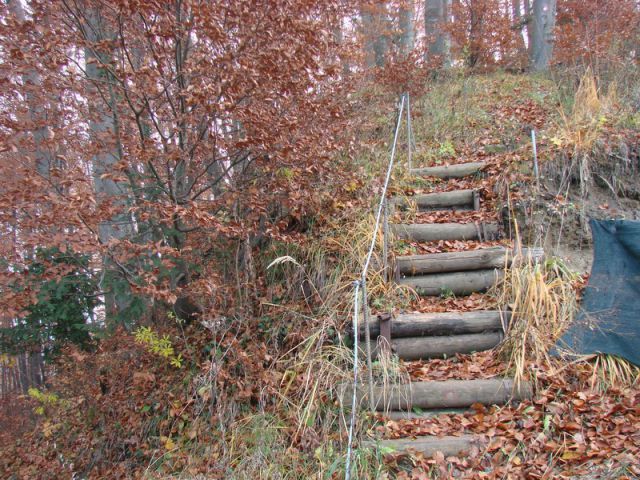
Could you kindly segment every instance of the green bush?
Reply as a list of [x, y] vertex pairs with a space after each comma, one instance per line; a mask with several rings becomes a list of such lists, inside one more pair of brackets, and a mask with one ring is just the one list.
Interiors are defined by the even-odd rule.
[[[27, 286], [36, 292], [37, 301], [28, 308], [25, 316], [14, 319], [13, 326], [0, 329], [0, 351], [9, 354], [16, 354], [35, 349], [44, 353], [46, 360], [57, 354], [62, 346], [69, 342], [84, 348], [90, 347], [91, 339], [90, 330], [95, 327], [89, 323], [93, 318], [95, 309], [98, 305], [97, 288], [89, 270], [89, 257], [68, 251], [64, 253], [57, 249], [39, 249], [27, 268], [28, 281]], [[50, 279], [48, 273], [49, 267], [64, 266], [70, 267], [62, 278]]]

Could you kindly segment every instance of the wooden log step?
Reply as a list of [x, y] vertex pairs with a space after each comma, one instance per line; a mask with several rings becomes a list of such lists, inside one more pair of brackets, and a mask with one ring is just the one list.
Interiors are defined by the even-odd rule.
[[423, 242], [430, 242], [444, 240], [492, 240], [498, 238], [499, 230], [498, 225], [494, 223], [490, 224], [481, 224], [469, 223], [465, 224], [455, 223], [441, 223], [437, 224], [391, 224], [391, 230], [398, 238], [412, 241]]
[[410, 203], [415, 203], [419, 211], [425, 211], [447, 209], [463, 209], [470, 210], [475, 209], [477, 192], [468, 188], [467, 190], [460, 190], [419, 195], [406, 198], [399, 197], [392, 200], [392, 205], [401, 209], [407, 209]]
[[[468, 408], [477, 403], [485, 405], [502, 405], [514, 401], [519, 401], [532, 398], [533, 390], [529, 382], [522, 382], [516, 387], [512, 378], [495, 378], [491, 379], [431, 381], [373, 387], [374, 405], [377, 411], [395, 411], [404, 410], [409, 411], [415, 407], [422, 409], [463, 408]], [[351, 400], [353, 393], [353, 385], [342, 385], [338, 392], [343, 406], [351, 405]], [[356, 392], [357, 399], [361, 402], [366, 399], [368, 392], [368, 385], [359, 385]]]
[[[488, 350], [498, 345], [502, 341], [503, 335], [501, 331], [447, 336], [392, 338], [391, 343], [392, 351], [400, 358], [407, 361], [436, 358], [452, 357], [458, 354], [466, 354]], [[372, 356], [377, 357], [377, 352], [374, 351]]]
[[537, 263], [544, 257], [544, 250], [540, 248], [524, 248], [515, 254], [513, 250], [502, 247], [493, 247], [478, 250], [444, 253], [404, 256], [396, 257], [396, 266], [399, 275], [415, 275], [499, 268], [504, 268], [516, 264], [521, 264], [527, 262]]
[[405, 420], [411, 420], [430, 419], [442, 415], [449, 415], [462, 414], [474, 412], [474, 410], [466, 408], [457, 408], [455, 409], [449, 408], [447, 409], [434, 409], [417, 412], [413, 411], [390, 411], [384, 413], [384, 417], [394, 421]]
[[414, 169], [410, 172], [416, 175], [436, 177], [444, 179], [461, 178], [476, 174], [486, 167], [486, 163], [482, 162], [472, 162], [468, 163], [442, 166], [437, 166]]
[[[391, 338], [398, 338], [482, 333], [489, 331], [502, 331], [509, 323], [511, 313], [506, 311], [471, 311], [473, 312], [419, 313], [401, 314], [390, 320], [390, 330]], [[370, 333], [373, 339], [380, 335], [380, 323], [379, 318], [375, 316], [370, 325]], [[365, 327], [360, 324], [360, 336], [364, 337]]]
[[413, 289], [421, 296], [437, 296], [450, 294], [457, 295], [469, 295], [475, 292], [484, 292], [496, 284], [504, 275], [504, 271], [495, 269], [487, 269], [485, 270], [479, 270], [462, 272], [444, 273], [401, 278], [397, 283], [407, 286]]
[[396, 452], [409, 450], [421, 453], [428, 458], [440, 452], [446, 457], [453, 456], [457, 456], [463, 453], [468, 452], [474, 447], [482, 448], [482, 443], [479, 437], [472, 435], [463, 435], [459, 436], [427, 436], [413, 437], [398, 439], [372, 441], [364, 442], [363, 446], [366, 448], [379, 448]]

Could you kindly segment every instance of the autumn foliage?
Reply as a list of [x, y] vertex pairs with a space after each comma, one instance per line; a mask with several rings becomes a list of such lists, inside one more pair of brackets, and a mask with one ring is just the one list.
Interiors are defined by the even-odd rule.
[[[442, 0], [446, 11], [436, 31], [445, 50], [438, 56], [430, 53], [434, 36], [424, 30], [426, 1], [281, 0], [12, 0], [0, 3], [0, 437], [0, 470], [24, 478], [131, 478], [178, 475], [230, 478], [234, 472], [257, 472], [262, 465], [281, 463], [303, 479], [321, 470], [332, 478], [341, 473], [345, 436], [343, 414], [331, 393], [349, 374], [347, 336], [352, 283], [361, 260], [360, 244], [369, 244], [370, 206], [380, 191], [398, 95], [410, 92], [416, 126], [438, 133], [418, 140], [418, 161], [488, 161], [487, 178], [453, 180], [446, 189], [479, 189], [486, 210], [419, 213], [416, 220], [433, 223], [499, 221], [499, 200], [510, 184], [515, 201], [526, 197], [519, 187], [532, 179], [511, 167], [527, 158], [530, 128], [548, 129], [558, 105], [539, 101], [528, 79], [531, 14], [522, 0]], [[491, 439], [486, 456], [459, 461], [460, 473], [496, 467], [500, 474], [544, 474], [546, 456], [559, 456], [561, 464], [606, 463], [606, 441], [635, 455], [639, 449], [623, 419], [638, 420], [636, 390], [611, 391], [600, 399], [584, 392], [586, 373], [577, 367], [558, 379], [550, 369], [539, 372], [544, 386], [537, 401], [501, 410], [483, 409], [430, 422], [385, 425], [392, 437], [408, 432], [441, 433], [466, 427]], [[636, 1], [596, 2], [558, 0], [551, 68], [621, 73], [638, 62], [640, 12]], [[408, 367], [413, 380], [496, 375], [507, 366], [487, 356], [449, 359]], [[436, 311], [486, 308], [487, 297], [476, 294], [462, 298], [415, 299], [404, 306]], [[511, 86], [502, 78], [482, 92], [470, 92], [483, 114], [468, 120], [467, 80], [502, 69], [520, 74]], [[403, 455], [390, 455], [383, 460], [401, 478], [419, 478], [429, 469], [446, 475], [444, 459], [418, 459], [411, 477]], [[404, 246], [416, 253], [459, 251], [490, 245], [457, 241]], [[442, 111], [422, 99], [452, 87]], [[490, 148], [505, 144], [512, 152], [495, 154]], [[539, 149], [561, 149], [544, 138]], [[282, 478], [283, 471], [268, 471], [263, 478]], [[606, 415], [614, 416], [614, 425], [607, 433]], [[445, 187], [427, 182], [424, 191]], [[554, 400], [566, 391], [566, 405]], [[505, 451], [521, 462], [514, 466]]]
[[[255, 242], [258, 237], [279, 235], [310, 209], [331, 203], [330, 188], [343, 173], [333, 152], [347, 141], [344, 114], [348, 106], [343, 100], [336, 63], [338, 50], [329, 29], [345, 11], [338, 3], [282, 1], [251, 5], [241, 2], [30, 2], [32, 15], [22, 19], [3, 5], [2, 37], [7, 48], [1, 101], [9, 114], [2, 121], [2, 209], [3, 241], [2, 308], [8, 316], [19, 314], [35, 297], [22, 283], [18, 273], [25, 253], [39, 247], [56, 248], [104, 258], [109, 270], [104, 290], [129, 289], [133, 295], [175, 301], [178, 289], [188, 284], [211, 301], [203, 307], [228, 305], [220, 274], [200, 259], [210, 257], [220, 241]], [[119, 315], [130, 306], [112, 298], [106, 315]], [[65, 275], [51, 267], [50, 275]]]

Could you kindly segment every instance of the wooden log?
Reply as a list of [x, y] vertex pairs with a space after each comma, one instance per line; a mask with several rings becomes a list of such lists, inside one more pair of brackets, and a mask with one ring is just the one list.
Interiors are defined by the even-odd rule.
[[501, 331], [492, 332], [469, 334], [446, 336], [420, 337], [392, 338], [391, 343], [392, 351], [400, 358], [404, 360], [414, 360], [449, 357], [455, 356], [457, 354], [465, 354], [488, 350], [498, 345], [502, 341], [503, 335]]
[[486, 164], [483, 162], [469, 162], [471, 163], [466, 163], [442, 166], [438, 166], [414, 169], [410, 172], [413, 174], [423, 176], [430, 176], [444, 179], [461, 178], [475, 174], [485, 168]]
[[457, 190], [455, 191], [434, 193], [414, 196], [407, 199], [403, 198], [397, 198], [393, 200], [393, 205], [400, 208], [407, 208], [410, 202], [414, 202], [420, 211], [425, 211], [452, 208], [455, 209], [472, 209], [474, 205], [474, 190]]
[[485, 235], [491, 239], [498, 238], [499, 229], [497, 224], [487, 224], [483, 225], [471, 223], [464, 224], [456, 223], [440, 223], [438, 224], [395, 224], [391, 225], [391, 230], [398, 238], [420, 242], [428, 242], [444, 240], [476, 240]]
[[384, 417], [395, 421], [404, 420], [429, 419], [443, 415], [453, 415], [474, 412], [474, 410], [465, 408], [461, 408], [459, 409], [434, 409], [417, 412], [413, 411], [394, 411], [384, 412]]
[[487, 269], [504, 268], [516, 264], [521, 264], [527, 262], [537, 263], [545, 256], [542, 248], [523, 249], [515, 255], [513, 250], [502, 247], [494, 247], [469, 251], [429, 254], [396, 257], [396, 264], [399, 275], [415, 275]]
[[363, 443], [364, 448], [380, 448], [397, 452], [410, 450], [422, 453], [426, 457], [431, 457], [440, 451], [445, 457], [456, 456], [469, 451], [474, 447], [481, 448], [482, 443], [479, 437], [472, 435], [462, 435], [460, 436], [426, 436], [388, 440], [370, 441]]
[[477, 190], [473, 192], [473, 210], [478, 211], [480, 208], [480, 194]]
[[[490, 331], [502, 331], [508, 324], [511, 316], [510, 312], [490, 311], [472, 311], [474, 312], [419, 313], [401, 314], [391, 320], [391, 338], [399, 338], [429, 336], [451, 335], [479, 333]], [[370, 325], [371, 338], [377, 338], [380, 334], [380, 328], [379, 319], [375, 318]], [[360, 324], [360, 336], [364, 338], [364, 326]]]
[[[512, 378], [496, 378], [492, 379], [466, 380], [455, 380], [420, 382], [387, 386], [373, 386], [374, 405], [377, 411], [393, 411], [404, 410], [409, 411], [416, 407], [421, 409], [466, 408], [470, 407], [475, 403], [486, 405], [500, 405], [532, 398], [533, 394], [532, 385], [528, 382], [522, 382], [516, 387]], [[338, 389], [342, 405], [346, 406], [350, 404], [353, 393], [353, 385], [343, 385]], [[368, 387], [360, 385], [356, 392], [358, 403], [362, 402], [368, 394]]]
[[484, 292], [496, 284], [504, 275], [504, 271], [495, 269], [458, 272], [435, 274], [422, 276], [408, 277], [398, 280], [398, 284], [407, 286], [413, 289], [421, 296], [438, 296], [443, 294], [466, 295], [476, 292]]

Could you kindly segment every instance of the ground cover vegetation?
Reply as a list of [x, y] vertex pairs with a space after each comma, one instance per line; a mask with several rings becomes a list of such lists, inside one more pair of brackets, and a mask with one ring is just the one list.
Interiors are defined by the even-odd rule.
[[[407, 174], [407, 135], [401, 137], [389, 195], [403, 197], [473, 186], [483, 193], [482, 211], [419, 212], [412, 208], [392, 214], [434, 223], [498, 221], [510, 232], [508, 239], [488, 242], [393, 242], [393, 252], [407, 254], [449, 252], [517, 242], [543, 246], [552, 254], [541, 264], [508, 269], [501, 284], [487, 294], [421, 296], [385, 280], [382, 236], [378, 239], [368, 280], [371, 313], [470, 311], [509, 304], [515, 317], [496, 350], [422, 362], [405, 362], [383, 356], [373, 363], [373, 376], [382, 383], [457, 378], [487, 378], [508, 372], [537, 386], [534, 400], [417, 420], [389, 420], [363, 411], [359, 414], [352, 473], [355, 478], [635, 478], [640, 454], [638, 368], [608, 355], [570, 362], [549, 355], [549, 349], [573, 320], [588, 270], [571, 261], [589, 246], [587, 217], [637, 218], [640, 150], [640, 6], [629, 0], [594, 5], [572, 0], [445, 0], [370, 2], [284, 0], [259, 2], [10, 0], [0, 5], [0, 229], [0, 441], [2, 478], [342, 478], [345, 474], [348, 416], [336, 395], [340, 384], [351, 381], [352, 288], [368, 249], [401, 92], [411, 93], [416, 167], [483, 160], [490, 164], [482, 177], [444, 182], [429, 178], [418, 181]], [[388, 438], [426, 434], [456, 434], [465, 431], [482, 435], [487, 445], [459, 458], [362, 449], [359, 441], [373, 434]], [[532, 163], [531, 129], [537, 132], [538, 177]]]

